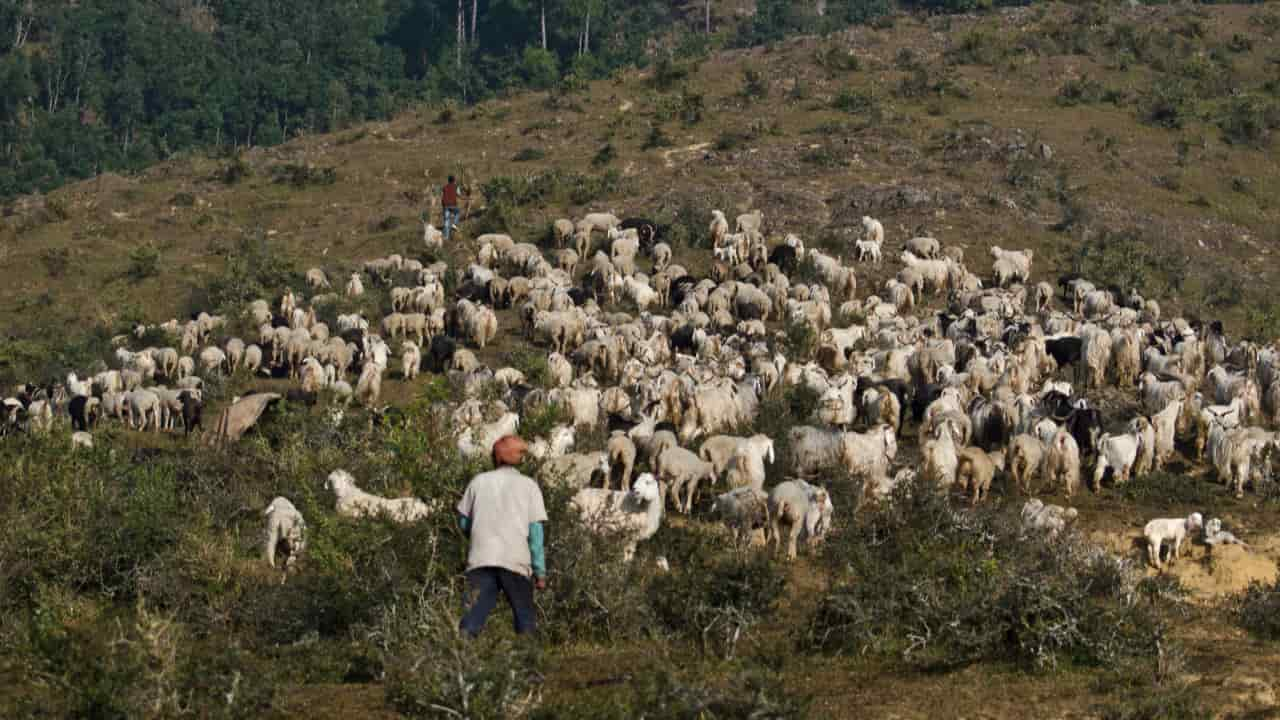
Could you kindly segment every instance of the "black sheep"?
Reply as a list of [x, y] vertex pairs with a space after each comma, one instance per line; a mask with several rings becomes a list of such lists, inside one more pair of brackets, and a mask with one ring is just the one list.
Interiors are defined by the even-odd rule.
[[795, 248], [787, 245], [781, 245], [774, 248], [770, 253], [768, 258], [768, 262], [775, 265], [785, 273], [789, 274], [793, 272], [797, 266], [797, 252]]
[[1060, 369], [1076, 363], [1082, 358], [1082, 339], [1078, 337], [1063, 337], [1061, 338], [1049, 339], [1045, 341], [1046, 350], [1054, 359]]
[[621, 230], [634, 229], [637, 231], [640, 249], [647, 253], [651, 251], [658, 238], [658, 226], [654, 221], [643, 218], [633, 218], [624, 218], [619, 225]]
[[203, 401], [189, 390], [185, 390], [179, 393], [179, 397], [182, 407], [182, 415], [185, 432], [187, 436], [197, 427], [203, 429], [202, 425]]
[[1102, 431], [1102, 415], [1098, 409], [1083, 407], [1072, 411], [1065, 422], [1066, 428], [1078, 445], [1082, 457], [1094, 454], [1096, 442]]
[[74, 431], [88, 431], [97, 420], [96, 404], [90, 408], [89, 398], [85, 396], [76, 396], [69, 401], [68, 410]]
[[437, 335], [432, 338], [427, 354], [428, 364], [432, 372], [439, 373], [443, 372], [450, 362], [456, 351], [457, 347], [455, 340], [445, 336]]

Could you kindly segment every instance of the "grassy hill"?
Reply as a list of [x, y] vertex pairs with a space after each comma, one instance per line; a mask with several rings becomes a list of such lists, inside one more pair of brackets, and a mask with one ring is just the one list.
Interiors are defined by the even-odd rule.
[[[0, 382], [41, 378], [108, 357], [108, 338], [133, 326], [205, 310], [238, 311], [244, 300], [302, 286], [302, 271], [321, 266], [337, 284], [365, 260], [395, 252], [423, 258], [419, 219], [448, 173], [458, 174], [474, 191], [463, 237], [444, 254], [453, 265], [467, 261], [479, 232], [501, 230], [544, 245], [551, 220], [595, 209], [656, 218], [685, 265], [705, 271], [709, 210], [763, 210], [771, 241], [788, 231], [845, 257], [864, 214], [883, 220], [889, 237], [884, 265], [858, 271], [861, 298], [894, 272], [903, 240], [926, 233], [965, 249], [969, 268], [988, 277], [991, 246], [1035, 249], [1037, 280], [1076, 271], [1159, 300], [1166, 312], [1224, 319], [1233, 332], [1271, 339], [1280, 333], [1280, 308], [1268, 290], [1280, 275], [1272, 256], [1280, 247], [1280, 166], [1271, 137], [1280, 125], [1280, 12], [1268, 5], [1148, 7], [1038, 5], [976, 16], [900, 17], [832, 36], [702, 56], [690, 52], [604, 82], [515, 96], [472, 107], [425, 107], [397, 118], [229, 157], [183, 156], [132, 177], [103, 176], [13, 204], [0, 222]], [[182, 491], [161, 499], [180, 508], [188, 493], [213, 503], [209, 516], [148, 538], [141, 510], [121, 499], [83, 541], [122, 543], [121, 557], [172, 541], [149, 570], [174, 585], [109, 569], [27, 558], [18, 542], [44, 536], [33, 504], [5, 537], [12, 565], [0, 565], [0, 585], [35, 566], [55, 569], [22, 586], [23, 598], [57, 615], [59, 624], [2, 634], [23, 643], [0, 673], [18, 679], [0, 692], [0, 705], [26, 715], [68, 685], [117, 634], [138, 651], [97, 677], [105, 698], [116, 685], [154, 693], [162, 714], [183, 714], [172, 681], [156, 673], [168, 622], [197, 648], [181, 661], [223, 679], [236, 667], [272, 678], [274, 694], [251, 709], [316, 717], [391, 716], [419, 701], [394, 662], [413, 657], [387, 635], [431, 626], [412, 563], [436, 559], [431, 527], [411, 536], [318, 521], [317, 575], [278, 591], [249, 549], [260, 508], [273, 493], [313, 485], [322, 468], [349, 463], [394, 490], [448, 487], [469, 469], [448, 465], [447, 481], [425, 475], [442, 450], [426, 441], [363, 430], [334, 434], [316, 418], [288, 416], [302, 435], [270, 434], [235, 458], [204, 454], [163, 438], [120, 438], [145, 468], [153, 445], [172, 452]], [[754, 624], [732, 660], [706, 650], [715, 632], [618, 630], [629, 622], [658, 622], [623, 606], [652, 592], [698, 601], [708, 587], [684, 580], [602, 578], [612, 598], [562, 586], [545, 609], [553, 619], [540, 699], [562, 717], [627, 716], [614, 701], [710, 709], [713, 717], [732, 717], [742, 697], [787, 718], [794, 697], [812, 696], [809, 717], [998, 717], [1117, 717], [1194, 717], [1197, 702], [1239, 713], [1266, 712], [1265, 679], [1280, 666], [1275, 644], [1253, 640], [1219, 607], [1249, 574], [1234, 564], [1237, 580], [1184, 576], [1195, 602], [1177, 604], [1152, 637], [1177, 639], [1179, 655], [1112, 674], [1076, 657], [1055, 672], [961, 653], [927, 666], [875, 652], [864, 656], [797, 652], [825, 593], [833, 588], [853, 542], [791, 568], [747, 569], [781, 584], [770, 621]], [[1171, 476], [1078, 502], [1089, 534], [1123, 552], [1138, 519], [1212, 503], [1235, 526], [1258, 530], [1262, 550], [1274, 560], [1280, 540], [1262, 533], [1275, 516], [1273, 499], [1235, 500], [1201, 480]], [[27, 447], [10, 479], [26, 486], [81, 468], [49, 446]], [[109, 600], [116, 585], [143, 588], [161, 610], [132, 611]], [[677, 518], [662, 547], [676, 556], [706, 537]], [[369, 620], [357, 606], [373, 596], [420, 615]], [[398, 405], [431, 397], [439, 385], [392, 383], [388, 392]], [[529, 348], [510, 332], [482, 357], [497, 362]], [[1137, 603], [1171, 604], [1178, 593], [1154, 579]], [[78, 648], [61, 666], [30, 669], [22, 658], [55, 656], [60, 647]], [[460, 663], [497, 650], [447, 646], [440, 651]], [[947, 569], [970, 581], [986, 572], [958, 559]], [[482, 687], [499, 694], [519, 684], [485, 675]], [[346, 306], [386, 311], [382, 293]], [[272, 385], [238, 377], [224, 393]], [[722, 579], [738, 571], [693, 553]], [[457, 579], [422, 570], [428, 581], [456, 587]], [[501, 318], [504, 332], [519, 326], [509, 310]], [[321, 507], [313, 487], [304, 510]], [[311, 633], [288, 639], [293, 623]], [[129, 488], [152, 487], [130, 474]], [[508, 656], [483, 656], [497, 668]]]

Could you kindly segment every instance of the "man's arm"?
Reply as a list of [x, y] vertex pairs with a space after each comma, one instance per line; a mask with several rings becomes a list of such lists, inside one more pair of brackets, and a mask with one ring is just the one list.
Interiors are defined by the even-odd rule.
[[539, 522], [534, 522], [529, 524], [529, 532], [528, 537], [532, 568], [535, 577], [540, 581], [546, 577], [546, 568], [543, 524]]

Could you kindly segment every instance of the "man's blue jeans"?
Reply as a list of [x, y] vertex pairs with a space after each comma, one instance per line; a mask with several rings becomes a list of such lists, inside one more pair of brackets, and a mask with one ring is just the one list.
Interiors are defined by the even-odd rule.
[[445, 207], [443, 211], [444, 212], [443, 219], [443, 240], [448, 241], [450, 237], [452, 229], [456, 226], [459, 218], [459, 209], [456, 207]]
[[472, 637], [478, 636], [488, 617], [496, 605], [499, 592], [503, 593], [512, 609], [515, 633], [520, 634], [532, 633], [535, 629], [535, 608], [533, 602], [533, 584], [530, 578], [499, 567], [483, 567], [467, 571], [468, 581], [476, 597], [474, 603], [460, 622], [460, 629]]

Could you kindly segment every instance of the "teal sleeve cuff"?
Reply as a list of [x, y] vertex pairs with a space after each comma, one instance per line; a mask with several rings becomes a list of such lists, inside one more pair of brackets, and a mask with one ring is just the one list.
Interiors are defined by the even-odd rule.
[[469, 534], [471, 522], [469, 517], [465, 515], [459, 515], [459, 527], [464, 533]]
[[544, 544], [544, 532], [542, 522], [534, 522], [529, 525], [529, 546], [531, 557], [531, 563], [534, 575], [537, 577], [545, 577], [546, 573], [546, 566]]

